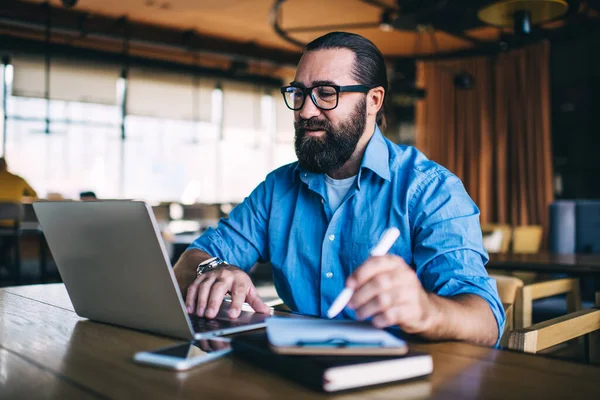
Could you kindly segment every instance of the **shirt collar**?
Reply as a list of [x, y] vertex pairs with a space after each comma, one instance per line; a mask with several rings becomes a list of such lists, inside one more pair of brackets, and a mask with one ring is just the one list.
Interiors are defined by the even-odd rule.
[[391, 181], [391, 177], [389, 163], [389, 150], [385, 139], [377, 124], [375, 130], [367, 146], [361, 165], [361, 170], [365, 168], [369, 169], [387, 181]]
[[[372, 171], [387, 181], [391, 181], [391, 177], [389, 163], [389, 150], [384, 137], [378, 126], [376, 124], [375, 130], [369, 142], [365, 151], [359, 172], [359, 178], [364, 167]], [[310, 186], [314, 179], [318, 176], [322, 177], [323, 174], [317, 174], [306, 171], [296, 164], [295, 170], [302, 181]]]

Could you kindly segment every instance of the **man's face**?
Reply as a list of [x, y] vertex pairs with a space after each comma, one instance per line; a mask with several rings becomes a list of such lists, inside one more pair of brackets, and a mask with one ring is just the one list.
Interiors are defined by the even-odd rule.
[[[337, 107], [332, 110], [324, 111], [317, 108], [310, 98], [306, 98], [303, 108], [295, 112], [295, 150], [301, 167], [314, 173], [325, 173], [338, 169], [348, 160], [356, 148], [358, 142], [365, 130], [366, 118], [366, 106], [365, 95], [361, 93], [340, 93]], [[327, 50], [310, 51], [304, 54], [298, 66], [294, 83], [299, 86], [310, 87], [320, 84], [331, 84], [341, 86], [359, 84], [351, 75], [355, 55], [348, 49], [331, 49]]]

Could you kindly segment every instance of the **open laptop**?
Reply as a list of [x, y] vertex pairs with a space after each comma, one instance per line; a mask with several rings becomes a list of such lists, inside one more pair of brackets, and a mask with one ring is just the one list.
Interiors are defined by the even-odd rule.
[[267, 315], [244, 310], [237, 320], [230, 320], [227, 315], [229, 303], [224, 302], [217, 317], [211, 320], [188, 315], [153, 213], [150, 207], [142, 201], [111, 201], [75, 202], [37, 202], [33, 205], [47, 242], [77, 314], [92, 320], [189, 340], [218, 335], [229, 334], [264, 327]]

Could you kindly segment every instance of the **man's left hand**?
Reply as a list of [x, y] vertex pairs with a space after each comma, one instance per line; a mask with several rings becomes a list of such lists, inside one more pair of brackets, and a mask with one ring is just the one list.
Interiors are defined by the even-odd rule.
[[434, 310], [429, 294], [425, 291], [413, 269], [400, 257], [393, 255], [371, 257], [354, 272], [347, 280], [346, 286], [355, 290], [348, 306], [356, 311], [356, 317], [361, 320], [373, 317], [372, 322], [374, 326], [381, 328], [397, 325], [404, 331], [411, 334], [423, 333], [431, 327]]

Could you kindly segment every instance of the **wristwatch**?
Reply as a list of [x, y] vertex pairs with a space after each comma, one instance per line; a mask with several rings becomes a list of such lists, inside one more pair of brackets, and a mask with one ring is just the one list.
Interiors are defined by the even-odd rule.
[[208, 271], [213, 269], [220, 265], [227, 264], [226, 262], [217, 257], [213, 257], [207, 260], [206, 260], [199, 264], [198, 265], [196, 269], [197, 277]]

